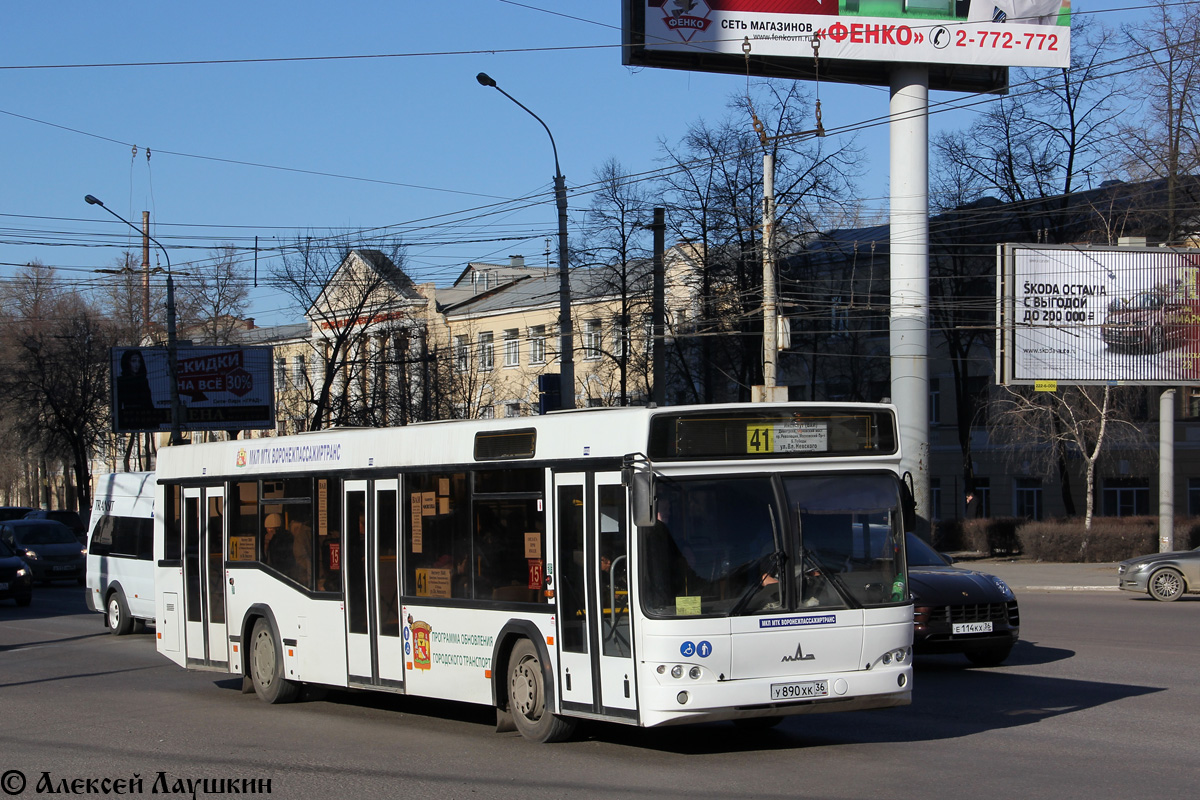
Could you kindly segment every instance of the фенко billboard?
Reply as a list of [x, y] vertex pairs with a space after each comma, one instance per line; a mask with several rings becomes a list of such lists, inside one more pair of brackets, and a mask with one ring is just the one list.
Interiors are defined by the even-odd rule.
[[[666, 58], [657, 64], [655, 54], [692, 53], [700, 64], [720, 64], [720, 57], [744, 58], [747, 45], [753, 58], [787, 58], [813, 60], [815, 42], [819, 45], [820, 77], [835, 80], [853, 78], [839, 75], [838, 61], [870, 62], [879, 65], [902, 63], [988, 67], [1067, 67], [1070, 55], [1070, 0], [626, 0], [627, 62], [680, 67]], [[886, 69], [861, 72], [863, 82], [886, 82]], [[728, 62], [718, 71], [733, 71]]]

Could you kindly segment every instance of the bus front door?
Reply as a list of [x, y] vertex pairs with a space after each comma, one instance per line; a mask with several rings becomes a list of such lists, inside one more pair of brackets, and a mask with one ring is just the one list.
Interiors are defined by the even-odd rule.
[[404, 657], [400, 623], [398, 546], [399, 528], [397, 479], [368, 481], [345, 481], [343, 541], [348, 671], [349, 685], [398, 690], [403, 690]]
[[555, 581], [558, 603], [560, 676], [559, 687], [565, 710], [622, 719], [636, 718], [636, 696], [629, 601], [629, 526], [625, 486], [621, 485], [619, 473], [560, 473], [555, 477], [557, 548]]
[[185, 489], [183, 493], [182, 529], [184, 549], [183, 567], [185, 610], [185, 634], [187, 665], [192, 668], [227, 670], [229, 659], [229, 646], [226, 621], [224, 551], [224, 489], [218, 486]]

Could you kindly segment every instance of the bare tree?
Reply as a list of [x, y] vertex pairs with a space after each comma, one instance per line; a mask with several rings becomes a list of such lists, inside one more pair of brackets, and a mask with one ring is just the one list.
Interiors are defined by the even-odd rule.
[[1078, 16], [1073, 22], [1071, 64], [1060, 70], [1016, 70], [1013, 93], [994, 102], [967, 130], [940, 133], [930, 142], [935, 161], [931, 188], [936, 205], [943, 210], [955, 208], [990, 194], [1008, 203], [1024, 203], [1025, 214], [1019, 218], [1029, 239], [1044, 231], [1052, 240], [1064, 225], [1067, 196], [1094, 178], [1099, 182], [1116, 167], [1114, 141], [1119, 118], [1125, 111], [1120, 90], [1111, 65], [1115, 52], [1112, 33]]
[[177, 303], [180, 327], [192, 338], [205, 344], [226, 345], [234, 343], [234, 333], [243, 327], [243, 317], [248, 306], [250, 274], [238, 250], [232, 243], [226, 243], [212, 249], [209, 260], [187, 264], [183, 270], [189, 274], [178, 279]]
[[108, 321], [81, 295], [58, 284], [53, 270], [34, 262], [21, 270], [10, 285], [0, 313], [0, 345], [10, 366], [0, 379], [0, 396], [11, 415], [21, 420], [21, 434], [29, 453], [41, 460], [60, 458], [70, 466], [79, 509], [90, 508], [91, 457], [107, 428], [109, 406], [108, 395], [108, 352], [114, 341]]
[[810, 133], [816, 125], [806, 116], [812, 100], [799, 83], [766, 85], [764, 98], [735, 97], [730, 104], [735, 112], [720, 124], [694, 123], [678, 146], [663, 145], [664, 159], [672, 167], [664, 181], [664, 192], [673, 208], [671, 222], [676, 238], [693, 241], [701, 258], [687, 288], [695, 300], [695, 315], [687, 321], [687, 330], [673, 326], [672, 370], [683, 379], [675, 391], [677, 398], [705, 402], [721, 399], [748, 399], [751, 386], [761, 380], [762, 324], [761, 320], [762, 280], [761, 236], [762, 168], [764, 147], [774, 154], [776, 168], [777, 248], [783, 251], [821, 228], [830, 219], [827, 210], [846, 211], [853, 203], [853, 181], [859, 169], [859, 154], [852, 142], [834, 146]]
[[304, 371], [307, 399], [306, 428], [313, 430], [334, 425], [389, 425], [392, 418], [390, 403], [378, 404], [378, 388], [397, 358], [408, 358], [385, 346], [401, 330], [418, 324], [416, 311], [425, 304], [403, 269], [405, 248], [397, 238], [361, 242], [341, 235], [324, 238], [304, 237], [295, 241], [272, 271], [269, 283], [295, 300], [312, 325], [310, 361], [320, 368]]
[[1183, 232], [1179, 193], [1181, 178], [1200, 170], [1200, 5], [1166, 0], [1153, 0], [1153, 17], [1144, 23], [1126, 26], [1124, 36], [1132, 64], [1138, 68], [1132, 74], [1138, 96], [1144, 97], [1145, 113], [1142, 118], [1121, 127], [1121, 141], [1125, 148], [1127, 169], [1133, 178], [1160, 177], [1167, 181], [1167, 226], [1170, 242], [1178, 242]]
[[[599, 297], [615, 298], [616, 313], [613, 318], [602, 321], [602, 331], [593, 332], [593, 351], [604, 360], [606, 369], [599, 371], [610, 375], [596, 375], [608, 385], [606, 404], [629, 405], [631, 373], [647, 377], [649, 370], [643, 351], [633, 351], [633, 330], [650, 310], [652, 277], [650, 255], [645, 242], [647, 235], [645, 225], [651, 212], [651, 202], [648, 189], [625, 171], [615, 159], [608, 159], [595, 173], [597, 186], [588, 215], [587, 260], [593, 267], [590, 271], [590, 291]], [[644, 379], [636, 391], [644, 396], [649, 394], [649, 384]], [[581, 330], [577, 323], [573, 329]]]
[[[1142, 430], [1132, 421], [1136, 406], [1141, 398], [1136, 389], [1089, 386], [1071, 386], [1056, 392], [1034, 392], [1025, 387], [1005, 387], [992, 406], [989, 427], [994, 440], [1008, 445], [1014, 453], [1034, 463], [1048, 467], [1058, 461], [1064, 453], [1073, 453], [1083, 460], [1086, 466], [1085, 530], [1090, 532], [1095, 503], [1094, 493], [1096, 469], [1102, 455], [1115, 448], [1123, 446], [1144, 450], [1147, 444]], [[1081, 543], [1081, 556], [1086, 553], [1088, 538], [1086, 534]]]

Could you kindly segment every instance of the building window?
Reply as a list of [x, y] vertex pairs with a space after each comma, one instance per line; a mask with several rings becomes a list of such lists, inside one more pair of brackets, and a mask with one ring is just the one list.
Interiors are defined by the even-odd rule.
[[1187, 400], [1187, 409], [1186, 416], [1191, 418], [1200, 417], [1200, 388], [1190, 388]]
[[503, 332], [504, 356], [504, 366], [509, 367], [519, 366], [519, 329], [508, 329]]
[[482, 332], [478, 334], [478, 349], [479, 371], [488, 371], [494, 369], [494, 337], [492, 332]]
[[488, 405], [479, 407], [478, 418], [481, 419], [495, 419], [495, 410], [494, 406]]
[[654, 323], [652, 314], [645, 314], [642, 321], [643, 331], [643, 335], [645, 344], [644, 351], [647, 356], [652, 356], [654, 345]]
[[929, 424], [940, 424], [940, 379], [936, 378], [930, 379], [929, 404]]
[[283, 389], [286, 385], [287, 374], [285, 357], [276, 357], [276, 368], [275, 381], [277, 390]]
[[930, 478], [930, 519], [934, 521], [941, 519], [940, 509], [941, 505], [941, 483], [939, 478]]
[[1187, 492], [1187, 507], [1189, 516], [1200, 516], [1200, 478], [1193, 477], [1188, 479]]
[[1149, 515], [1150, 501], [1149, 479], [1145, 478], [1110, 478], [1105, 480], [1102, 495], [1103, 515], [1116, 517]]
[[832, 301], [831, 326], [831, 333], [838, 335], [845, 335], [848, 331], [848, 307], [841, 296], [835, 296]]
[[520, 403], [507, 403], [505, 406], [505, 417], [521, 417], [521, 407]]
[[546, 361], [546, 325], [539, 325], [537, 326], [531, 326], [529, 330], [530, 348], [530, 364], [544, 364]]
[[600, 320], [596, 319], [593, 319], [584, 321], [583, 343], [583, 356], [584, 360], [596, 360], [600, 359], [602, 350], [602, 333]]
[[300, 387], [304, 386], [307, 375], [305, 357], [303, 354], [298, 354], [293, 358], [292, 371], [292, 382], [295, 387]]
[[623, 358], [628, 352], [630, 333], [629, 325], [623, 321], [621, 317], [617, 317], [614, 321], [614, 329], [613, 354], [614, 358], [619, 359]]
[[467, 336], [455, 336], [454, 339], [455, 362], [457, 370], [461, 372], [467, 371], [469, 367], [469, 342]]
[[1015, 516], [1035, 520], [1041, 520], [1043, 516], [1042, 500], [1043, 496], [1042, 481], [1037, 478], [1016, 478], [1014, 482], [1014, 491], [1013, 508]]

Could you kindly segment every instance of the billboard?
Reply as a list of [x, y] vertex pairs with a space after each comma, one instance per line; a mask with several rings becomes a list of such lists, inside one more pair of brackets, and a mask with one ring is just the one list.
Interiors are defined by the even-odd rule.
[[[267, 429], [275, 427], [273, 372], [273, 351], [271, 347], [179, 347], [176, 357], [182, 430], [214, 430]], [[165, 347], [119, 347], [111, 349], [112, 425], [116, 433], [151, 432], [169, 432], [171, 428], [171, 397], [167, 351]]]
[[[1070, 0], [624, 0], [624, 64], [747, 74], [746, 46], [749, 50], [751, 74], [889, 86], [891, 69], [898, 63], [928, 64], [930, 88], [966, 91], [997, 91], [1007, 87], [1007, 67], [1067, 67], [1070, 54]], [[814, 42], [818, 46], [819, 66], [814, 68]]]
[[1140, 384], [1163, 385], [1200, 384], [1200, 250], [1184, 248], [1105, 248], [1008, 244], [1000, 246], [998, 262], [999, 324], [997, 348], [997, 374], [999, 383], [1036, 384], [1043, 381], [1073, 384]]

